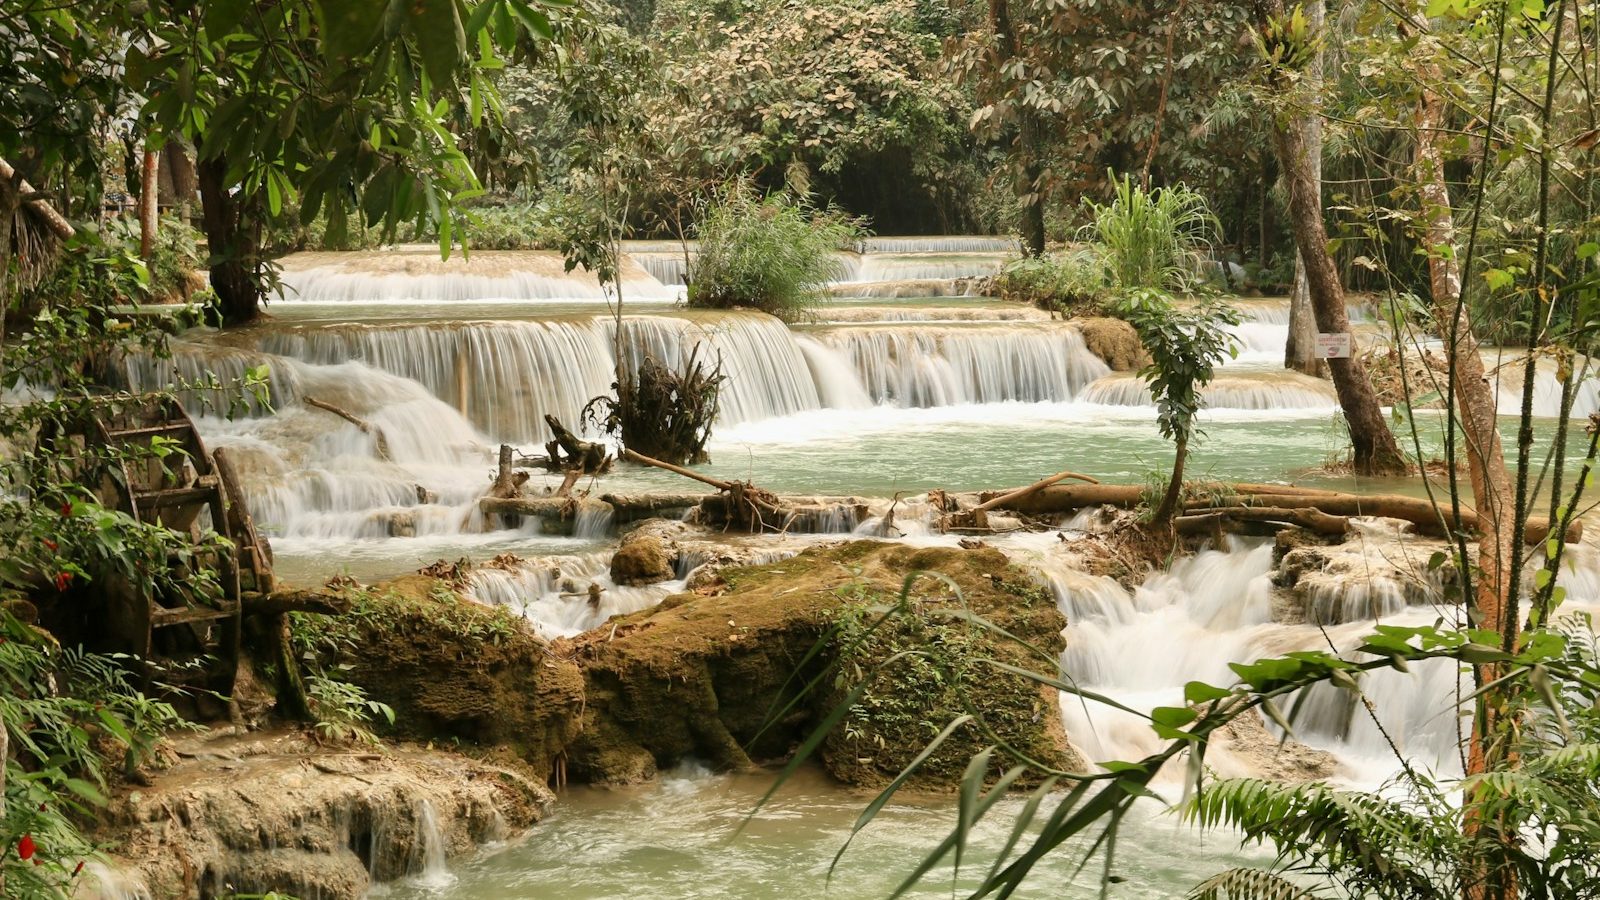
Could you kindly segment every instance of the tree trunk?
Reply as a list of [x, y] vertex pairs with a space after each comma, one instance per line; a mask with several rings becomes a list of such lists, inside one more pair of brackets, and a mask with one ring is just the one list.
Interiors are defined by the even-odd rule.
[[[1021, 161], [1022, 175], [1017, 186], [1022, 218], [1021, 227], [1024, 254], [1037, 258], [1044, 253], [1046, 241], [1042, 181], [1044, 168], [1039, 153], [1039, 126], [1036, 115], [1030, 108], [1018, 106], [1018, 133], [1013, 147]], [[1019, 53], [1018, 40], [1010, 19], [1008, 0], [988, 0], [991, 31], [995, 41], [998, 69], [1003, 69]]]
[[1164, 525], [1170, 521], [1178, 508], [1182, 492], [1183, 476], [1186, 460], [1188, 440], [1188, 434], [1180, 434], [1176, 442], [1174, 467], [1163, 499], [1154, 516], [1154, 522], [1158, 525]]
[[[1439, 129], [1445, 124], [1445, 103], [1425, 85], [1442, 83], [1438, 67], [1424, 64], [1417, 75], [1421, 89], [1415, 118], [1415, 162], [1436, 329], [1445, 343], [1476, 509], [1477, 579], [1472, 599], [1478, 615], [1478, 626], [1500, 633], [1503, 646], [1514, 647], [1520, 618], [1510, 602], [1510, 573], [1515, 546], [1515, 507], [1497, 422], [1497, 397], [1488, 379], [1465, 301]], [[1504, 764], [1504, 748], [1495, 736], [1502, 730], [1499, 708], [1493, 693], [1477, 701], [1468, 748], [1466, 775], [1481, 775]], [[1467, 888], [1466, 896], [1472, 900], [1512, 900], [1516, 895], [1515, 883], [1505, 884], [1506, 874], [1479, 868]], [[1504, 675], [1504, 666], [1496, 662], [1475, 666], [1475, 680], [1478, 685], [1490, 685]], [[1414, 12], [1408, 25], [1424, 33], [1428, 26], [1423, 13]], [[1469, 834], [1477, 832], [1483, 825], [1469, 812], [1465, 825]]]
[[148, 261], [153, 253], [157, 230], [159, 226], [159, 200], [158, 175], [159, 154], [152, 150], [147, 149], [143, 152], [141, 188], [139, 196], [140, 246], [140, 257]]
[[[1315, 169], [1298, 122], [1274, 125], [1274, 143], [1288, 192], [1291, 229], [1305, 268], [1317, 329], [1326, 333], [1348, 333], [1350, 328], [1343, 287], [1329, 252]], [[1338, 398], [1347, 421], [1353, 448], [1353, 466], [1357, 475], [1390, 475], [1407, 473], [1409, 466], [1387, 424], [1361, 358], [1355, 356], [1327, 361]]]
[[253, 229], [246, 227], [237, 198], [229, 193], [226, 160], [219, 157], [199, 161], [196, 168], [202, 204], [202, 222], [210, 253], [210, 286], [216, 296], [215, 307], [224, 325], [244, 324], [258, 318], [262, 287], [256, 275], [256, 261], [259, 255]]
[[[1315, 377], [1328, 377], [1327, 365], [1315, 354], [1315, 338], [1317, 331], [1303, 256], [1297, 250], [1295, 260], [1295, 273], [1290, 305], [1290, 316], [1284, 367]], [[1308, 114], [1289, 127], [1300, 127], [1312, 170], [1317, 209], [1322, 210], [1322, 126], [1319, 114]], [[1320, 108], [1320, 89], [1322, 84], [1323, 52], [1320, 44], [1305, 73], [1305, 81], [1316, 108]], [[1314, 39], [1321, 35], [1325, 19], [1325, 0], [1315, 0], [1306, 6], [1308, 33]]]

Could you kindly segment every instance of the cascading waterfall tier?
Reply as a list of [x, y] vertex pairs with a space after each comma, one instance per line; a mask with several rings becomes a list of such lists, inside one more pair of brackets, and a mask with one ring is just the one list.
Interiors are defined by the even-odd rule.
[[[1281, 409], [1323, 410], [1335, 407], [1338, 401], [1330, 382], [1288, 371], [1231, 371], [1224, 366], [1202, 390], [1206, 407], [1217, 409], [1268, 410]], [[1131, 374], [1121, 374], [1099, 379], [1088, 388], [1082, 398], [1085, 402], [1115, 406], [1149, 406], [1152, 402], [1149, 386], [1143, 379]]]
[[[469, 301], [474, 300], [573, 300], [604, 301], [613, 296], [592, 273], [567, 272], [562, 254], [549, 251], [474, 251], [469, 254], [457, 253], [442, 261], [436, 251], [390, 250], [367, 252], [315, 252], [294, 254], [284, 259], [281, 277], [284, 301], [300, 303]], [[625, 299], [669, 301], [680, 298], [682, 289], [663, 284], [637, 263], [625, 259], [619, 275]]]
[[1085, 348], [1081, 334], [1071, 326], [1043, 324], [976, 328], [946, 327], [846, 327], [821, 330], [814, 336], [849, 361], [872, 403], [911, 407], [934, 407], [968, 403], [1025, 402], [1064, 402], [1073, 399], [1091, 383], [1109, 373], [1109, 368]]

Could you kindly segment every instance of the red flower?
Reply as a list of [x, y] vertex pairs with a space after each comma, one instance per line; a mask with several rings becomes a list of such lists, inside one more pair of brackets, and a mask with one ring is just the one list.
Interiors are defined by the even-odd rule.
[[18, 853], [21, 860], [28, 860], [34, 856], [36, 849], [35, 843], [30, 834], [22, 837], [18, 845]]
[[81, 873], [85, 865], [85, 861], [81, 860], [76, 864], [71, 877], [75, 877]]
[[43, 540], [43, 544], [49, 551], [54, 552], [59, 548], [57, 542], [49, 539]]
[[72, 511], [72, 507], [70, 502], [65, 502], [61, 508], [61, 513], [62, 517], [67, 517], [71, 515]]
[[72, 578], [72, 574], [67, 572], [61, 572], [56, 575], [54, 582], [56, 588], [58, 592], [62, 592], [66, 590], [70, 583]]

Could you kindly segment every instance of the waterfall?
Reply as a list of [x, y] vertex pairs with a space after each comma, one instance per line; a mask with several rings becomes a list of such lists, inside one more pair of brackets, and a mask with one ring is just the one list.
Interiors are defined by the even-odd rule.
[[[551, 436], [542, 416], [550, 413], [574, 430], [582, 428], [581, 411], [591, 398], [608, 393], [615, 378], [613, 323], [606, 317], [584, 317], [573, 320], [507, 321], [391, 326], [326, 326], [271, 332], [260, 341], [264, 350], [274, 354], [329, 365], [355, 359], [419, 383], [497, 441], [537, 445]], [[735, 314], [690, 317], [625, 317], [621, 328], [625, 368], [636, 371], [648, 354], [676, 369], [700, 342], [699, 361], [713, 366], [720, 357], [727, 380], [720, 398], [720, 422], [733, 425], [822, 407], [800, 347], [780, 320], [760, 314]]]
[[[1077, 683], [1138, 709], [1181, 702], [1184, 684], [1191, 679], [1224, 686], [1236, 680], [1228, 665], [1296, 651], [1326, 651], [1330, 643], [1346, 654], [1372, 629], [1369, 621], [1325, 628], [1273, 624], [1271, 610], [1272, 543], [1229, 539], [1226, 549], [1205, 551], [1152, 575], [1131, 595], [1113, 581], [1042, 564], [1058, 603], [1071, 624], [1062, 667]], [[1398, 672], [1372, 673], [1367, 692], [1378, 718], [1409, 756], [1434, 769], [1448, 769], [1455, 745], [1453, 666], [1419, 665], [1411, 675]], [[1306, 699], [1296, 724], [1296, 736], [1315, 745], [1338, 750], [1346, 764], [1379, 766], [1388, 749], [1366, 711], [1335, 690], [1315, 691]], [[1162, 744], [1143, 719], [1065, 694], [1062, 705], [1069, 732], [1093, 760], [1138, 759]], [[1437, 613], [1430, 608], [1411, 615], [1420, 622], [1433, 620]]]
[[797, 341], [809, 367], [823, 407], [831, 409], [863, 409], [873, 406], [872, 399], [852, 370], [850, 361], [843, 353], [809, 336], [799, 336]]
[[948, 280], [988, 276], [999, 272], [1009, 257], [1003, 253], [990, 252], [986, 253], [893, 253], [841, 254], [840, 259], [846, 274], [842, 280], [848, 282], [888, 282]]
[[1019, 244], [1014, 238], [981, 236], [923, 236], [883, 237], [868, 238], [865, 244], [866, 251], [873, 253], [963, 253], [979, 252], [988, 253], [1017, 253]]
[[1110, 370], [1088, 350], [1074, 327], [1042, 325], [996, 328], [833, 328], [817, 332], [816, 337], [848, 359], [871, 401], [907, 407], [931, 407], [970, 403], [1067, 401]]
[[[442, 261], [435, 252], [393, 250], [372, 252], [302, 253], [286, 257], [281, 278], [284, 301], [300, 303], [393, 302], [455, 302], [475, 300], [568, 300], [604, 301], [609, 294], [594, 275], [578, 271], [567, 272], [562, 255], [551, 251], [477, 251], [456, 254]], [[637, 300], [671, 301], [678, 298], [682, 291], [664, 284], [631, 260], [625, 260], [620, 275], [625, 296]]]
[[[1505, 356], [1497, 359], [1494, 351], [1485, 351], [1485, 363], [1496, 386], [1498, 411], [1502, 415], [1517, 416], [1521, 413], [1525, 365], [1522, 351], [1506, 351]], [[1556, 360], [1543, 357], [1536, 362], [1533, 403], [1533, 415], [1553, 418], [1560, 416], [1562, 385]], [[1587, 376], [1574, 384], [1571, 416], [1575, 421], [1584, 419], [1600, 410], [1600, 377], [1590, 361]], [[1586, 361], [1583, 356], [1573, 360], [1574, 379], [1583, 373]]]
[[432, 888], [444, 887], [454, 882], [454, 876], [449, 872], [447, 858], [447, 839], [440, 824], [438, 815], [432, 802], [426, 796], [416, 800], [416, 850], [418, 858], [413, 864], [419, 884]]
[[144, 880], [137, 871], [129, 871], [114, 867], [98, 860], [87, 860], [84, 865], [82, 879], [71, 896], [79, 900], [152, 900], [152, 896]]
[[[1267, 410], [1290, 409], [1331, 409], [1338, 403], [1330, 382], [1287, 371], [1249, 372], [1229, 372], [1224, 368], [1202, 391], [1206, 407], [1216, 409]], [[1089, 386], [1082, 398], [1085, 402], [1113, 406], [1151, 406], [1152, 400], [1148, 386], [1142, 378], [1129, 374], [1118, 374], [1103, 378]]]

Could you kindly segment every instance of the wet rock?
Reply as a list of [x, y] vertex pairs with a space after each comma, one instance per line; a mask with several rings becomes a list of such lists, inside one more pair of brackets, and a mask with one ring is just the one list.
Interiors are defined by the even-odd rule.
[[1221, 777], [1255, 777], [1290, 783], [1329, 779], [1338, 774], [1340, 767], [1335, 754], [1310, 747], [1292, 739], [1285, 741], [1269, 732], [1259, 712], [1252, 709], [1211, 735], [1205, 762]]
[[662, 538], [647, 532], [634, 531], [624, 537], [620, 546], [613, 556], [610, 565], [611, 580], [620, 585], [637, 586], [652, 584], [672, 579], [675, 574], [674, 560], [676, 554], [670, 551], [668, 545]]
[[237, 754], [223, 765], [208, 757], [230, 748], [215, 741], [203, 744], [207, 752], [179, 752], [188, 758], [155, 777], [150, 786], [122, 796], [109, 809], [107, 834], [126, 868], [137, 869], [154, 897], [189, 898], [273, 891], [332, 900], [363, 898], [372, 884], [422, 872], [427, 865], [470, 852], [482, 844], [538, 822], [553, 799], [548, 789], [519, 767], [488, 764], [440, 752], [395, 747], [381, 754], [318, 748], [294, 733], [270, 737], [267, 752]]
[[1409, 524], [1395, 520], [1360, 518], [1351, 520], [1354, 527], [1342, 542], [1330, 544], [1292, 537], [1280, 537], [1277, 551], [1278, 561], [1272, 576], [1274, 586], [1273, 619], [1284, 624], [1316, 623], [1328, 625], [1378, 619], [1398, 613], [1407, 606], [1438, 602], [1443, 598], [1443, 586], [1454, 579], [1452, 548], [1443, 540], [1421, 537], [1408, 532]]

